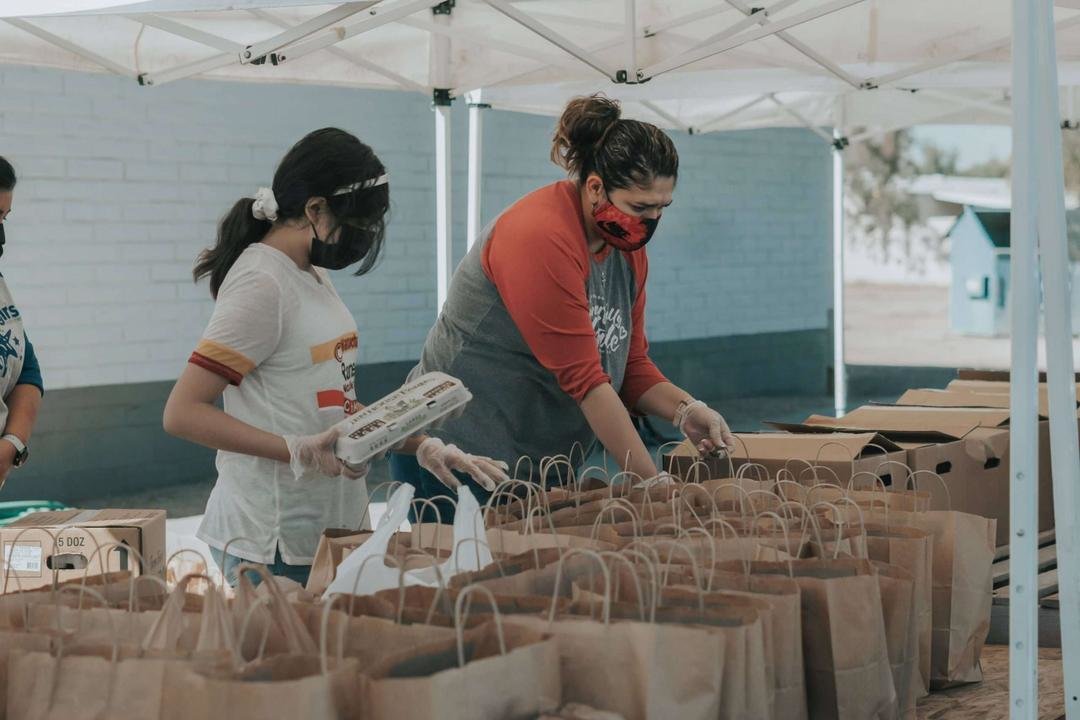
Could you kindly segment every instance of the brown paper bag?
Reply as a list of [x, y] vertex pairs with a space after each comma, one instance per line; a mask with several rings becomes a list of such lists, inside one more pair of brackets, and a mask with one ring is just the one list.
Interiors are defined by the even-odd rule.
[[[764, 600], [747, 595], [720, 592], [704, 593], [692, 587], [670, 587], [662, 589], [659, 600], [660, 605], [649, 621], [665, 624], [700, 625], [709, 632], [723, 637], [725, 654], [721, 687], [720, 718], [733, 720], [737, 718], [774, 718], [775, 701], [775, 666], [772, 653], [774, 628], [771, 605]], [[634, 603], [612, 603], [612, 618], [633, 619]]]
[[379, 663], [362, 676], [363, 717], [367, 720], [471, 720], [478, 718], [529, 718], [561, 706], [561, 691], [557, 650], [554, 642], [542, 631], [519, 625], [516, 620], [496, 620], [462, 632], [461, 636], [413, 648]]
[[[802, 642], [800, 593], [798, 583], [793, 579], [781, 576], [746, 574], [749, 566], [740, 562], [726, 562], [704, 570], [702, 578], [708, 589], [743, 594], [766, 601], [771, 606], [773, 683], [775, 700], [773, 714], [774, 720], [805, 720], [808, 716]], [[682, 578], [672, 577], [669, 582], [693, 582], [693, 578], [685, 570]]]
[[917, 690], [917, 659], [918, 639], [914, 611], [914, 583], [911, 573], [900, 567], [872, 561], [876, 571], [881, 597], [883, 618], [885, 625], [886, 644], [892, 669], [894, 686], [897, 695], [899, 717], [905, 720], [915, 720]]
[[7, 717], [8, 687], [8, 669], [10, 653], [17, 650], [29, 652], [49, 653], [52, 649], [54, 640], [52, 636], [42, 633], [0, 630], [0, 720]]
[[917, 647], [916, 680], [917, 698], [925, 697], [929, 693], [933, 618], [933, 550], [932, 535], [928, 532], [915, 528], [879, 523], [867, 523], [865, 527], [869, 559], [904, 568], [913, 575], [914, 591], [915, 634], [918, 640]]
[[931, 534], [933, 546], [932, 570], [933, 574], [931, 673], [931, 689], [939, 689], [958, 684], [982, 681], [979, 658], [989, 630], [993, 577], [992, 566], [995, 548], [996, 520], [949, 510], [910, 513], [889, 511], [888, 515], [874, 511], [863, 513], [867, 521], [888, 522], [917, 528]]
[[166, 683], [164, 698], [161, 702], [163, 720], [203, 720], [207, 718], [227, 718], [231, 720], [263, 720], [267, 718], [301, 718], [317, 720], [359, 719], [364, 717], [361, 713], [356, 661], [349, 659], [340, 662], [315, 655], [297, 655], [285, 654], [258, 660], [230, 673], [208, 671], [188, 664]]
[[511, 622], [539, 632], [550, 632], [556, 639], [564, 700], [620, 714], [626, 720], [666, 720], [673, 717], [682, 720], [714, 720], [720, 714], [720, 690], [724, 668], [724, 648], [721, 636], [702, 632], [699, 627], [623, 621], [607, 622], [569, 616], [550, 622], [545, 618], [515, 616]]
[[866, 560], [798, 560], [787, 563], [752, 563], [751, 572], [755, 574], [793, 575], [801, 590], [803, 644], [809, 714], [812, 718], [836, 718], [846, 720], [891, 720], [897, 716], [898, 704], [887, 650], [879, 584], [873, 566]]
[[122, 658], [114, 660], [95, 654], [65, 654], [59, 646], [57, 658], [46, 652], [11, 651], [9, 659], [9, 687], [19, 689], [7, 695], [7, 717], [11, 720], [67, 720], [90, 717], [156, 720], [163, 717], [163, 696], [167, 676], [180, 671], [186, 663], [161, 659]]

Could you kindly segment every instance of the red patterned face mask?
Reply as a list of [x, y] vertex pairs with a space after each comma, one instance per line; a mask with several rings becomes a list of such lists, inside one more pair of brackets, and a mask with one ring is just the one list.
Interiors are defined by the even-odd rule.
[[659, 218], [646, 218], [633, 216], [624, 212], [607, 200], [593, 209], [593, 216], [604, 240], [618, 250], [632, 252], [642, 249], [649, 241], [653, 235], [659, 222]]

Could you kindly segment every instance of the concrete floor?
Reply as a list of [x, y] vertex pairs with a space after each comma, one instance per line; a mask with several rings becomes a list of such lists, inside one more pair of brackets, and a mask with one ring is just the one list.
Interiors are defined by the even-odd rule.
[[[1010, 339], [1006, 337], [970, 337], [953, 334], [949, 328], [949, 288], [937, 286], [869, 284], [850, 284], [846, 286], [845, 306], [846, 360], [850, 365], [941, 367], [977, 367], [991, 369], [1007, 369], [1010, 365]], [[1039, 366], [1045, 370], [1045, 347], [1040, 338]], [[1080, 338], [1074, 338], [1074, 357], [1080, 362]]]

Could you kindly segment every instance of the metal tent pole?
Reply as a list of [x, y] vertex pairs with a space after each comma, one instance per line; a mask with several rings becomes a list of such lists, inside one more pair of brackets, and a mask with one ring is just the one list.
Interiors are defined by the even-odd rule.
[[[451, 180], [452, 166], [451, 143], [451, 109], [452, 97], [450, 88], [450, 38], [444, 35], [432, 35], [430, 50], [431, 75], [435, 89], [433, 93], [433, 106], [435, 121], [436, 260], [437, 313], [441, 311], [447, 299], [452, 269], [452, 197]], [[448, 2], [431, 8], [437, 24], [449, 25], [453, 4]]]
[[1009, 635], [1010, 717], [1014, 720], [1038, 720], [1038, 595], [1037, 590], [1038, 476], [1037, 356], [1038, 312], [1036, 164], [1034, 160], [1035, 76], [1032, 6], [1028, 0], [1013, 0], [1012, 88], [1013, 137], [1010, 290], [1011, 294], [1010, 477], [1010, 575]]
[[1061, 633], [1067, 718], [1080, 720], [1080, 516], [1080, 442], [1078, 438], [1070, 292], [1070, 266], [1066, 234], [1057, 62], [1052, 0], [1029, 0], [1029, 11], [1033, 25], [1036, 90], [1032, 156], [1035, 161], [1038, 198], [1038, 233], [1043, 281], [1050, 426], [1051, 459], [1056, 523]]
[[482, 92], [478, 90], [468, 95], [469, 118], [468, 179], [467, 234], [466, 240], [467, 248], [471, 249], [481, 230], [482, 215], [483, 141], [483, 129], [484, 111], [491, 106], [482, 102]]
[[833, 171], [833, 329], [834, 408], [836, 416], [841, 417], [846, 413], [847, 401], [847, 380], [845, 359], [844, 298], [844, 187], [843, 150], [846, 144], [840, 129], [836, 128], [834, 132], [834, 142], [832, 151]]

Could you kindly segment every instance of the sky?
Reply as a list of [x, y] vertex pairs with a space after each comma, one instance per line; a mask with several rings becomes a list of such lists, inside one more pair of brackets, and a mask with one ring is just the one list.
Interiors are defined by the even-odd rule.
[[1007, 160], [1011, 152], [1011, 128], [1007, 126], [965, 125], [926, 125], [913, 128], [913, 134], [916, 139], [930, 141], [944, 149], [956, 150], [958, 154], [958, 166], [962, 168], [981, 163], [994, 158]]

